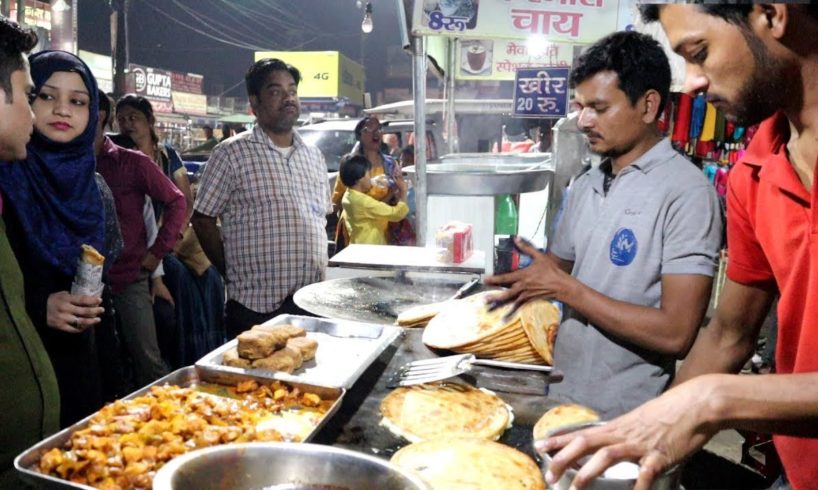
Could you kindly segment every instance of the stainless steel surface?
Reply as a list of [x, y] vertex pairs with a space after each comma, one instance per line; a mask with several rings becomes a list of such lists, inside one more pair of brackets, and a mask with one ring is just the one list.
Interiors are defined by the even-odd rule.
[[[631, 490], [636, 483], [636, 478], [612, 478], [598, 477], [585, 487], [588, 490]], [[682, 470], [681, 466], [675, 466], [658, 477], [651, 486], [651, 490], [676, 490], [681, 488], [681, 480]], [[577, 473], [577, 468], [569, 468], [557, 482], [551, 488], [555, 490], [570, 490], [572, 482]], [[604, 422], [579, 424], [554, 430], [548, 435], [560, 435], [604, 424]], [[543, 473], [547, 471], [551, 459], [550, 455], [546, 454], [541, 457]], [[632, 465], [633, 470], [638, 472], [638, 466]], [[583, 458], [583, 462], [588, 460]]]
[[[432, 195], [454, 195], [458, 196], [514, 194], [544, 190], [553, 178], [554, 170], [549, 154], [540, 153], [507, 155], [503, 154], [466, 153], [442, 156], [440, 163], [430, 163], [426, 164], [427, 194]], [[414, 166], [408, 166], [403, 169], [412, 179], [416, 179], [416, 171]]]
[[453, 300], [462, 298], [468, 295], [473, 291], [475, 291], [480, 285], [480, 278], [474, 278], [465, 284], [450, 298], [449, 299]]
[[[461, 354], [415, 361], [408, 363], [395, 372], [388, 381], [388, 386], [408, 386], [446, 379], [470, 372], [474, 366], [483, 366], [507, 369], [529, 371], [537, 371], [551, 374], [553, 370], [551, 366], [528, 364], [500, 361], [479, 359], [473, 354]], [[562, 374], [556, 371], [549, 379], [550, 383], [562, 381]]]
[[578, 112], [559, 120], [552, 130], [553, 151], [552, 158], [555, 173], [551, 195], [548, 205], [548, 210], [546, 224], [546, 235], [551, 238], [551, 229], [553, 220], [562, 204], [564, 193], [571, 180], [581, 173], [586, 166], [591, 164], [598, 165], [601, 157], [590, 152], [586, 138], [577, 126]]
[[153, 490], [218, 490], [222, 489], [243, 490], [316, 488], [323, 485], [338, 490], [377, 489], [384, 490], [425, 489], [430, 488], [418, 478], [384, 460], [357, 452], [334, 447], [308, 444], [268, 443], [250, 443], [214, 447], [197, 450], [174, 459], [159, 471], [154, 479]]
[[[92, 414], [84, 419], [41, 441], [17, 456], [14, 461], [14, 467], [19, 472], [22, 479], [38, 488], [59, 489], [92, 489], [93, 487], [70, 482], [62, 479], [43, 474], [33, 470], [43, 454], [54, 448], [64, 447], [74, 432], [87, 427], [91, 418], [97, 414]], [[269, 378], [246, 374], [217, 371], [206, 367], [189, 366], [180, 369], [124, 397], [123, 399], [132, 399], [148, 393], [152, 386], [169, 384], [185, 387], [204, 382], [227, 385], [234, 385], [241, 381], [252, 379], [261, 382], [270, 382]], [[321, 421], [309, 435], [305, 438], [305, 442], [310, 440], [340, 408], [346, 389], [314, 385], [301, 382], [290, 382], [289, 384], [300, 389], [313, 392], [325, 399], [334, 399], [335, 401]]]
[[474, 250], [471, 256], [461, 263], [452, 263], [440, 262], [437, 258], [437, 251], [434, 247], [406, 246], [397, 247], [388, 245], [353, 244], [346, 247], [329, 259], [329, 266], [384, 271], [441, 272], [447, 272], [481, 274], [485, 272], [485, 252], [481, 250]]
[[[414, 180], [415, 200], [416, 239], [418, 244], [427, 244], [428, 201], [427, 197], [429, 193], [427, 169], [427, 142], [425, 136], [421, 136], [415, 139], [415, 162], [419, 173]], [[412, 36], [412, 51], [413, 63], [412, 67], [413, 83], [413, 96], [415, 109], [414, 119], [415, 135], [421, 135], [426, 135], [426, 116], [425, 112], [427, 64], [426, 54], [427, 50], [426, 39], [421, 36]]]
[[[435, 277], [419, 273], [387, 274], [369, 277], [340, 278], [312, 284], [300, 289], [294, 296], [295, 303], [304, 310], [324, 317], [383, 324], [393, 324], [400, 313], [412, 307], [447, 300], [463, 286], [467, 276], [450, 275], [445, 278]], [[482, 284], [477, 286], [476, 290], [485, 290]]]
[[214, 370], [240, 374], [249, 373], [262, 378], [349, 388], [375, 359], [401, 335], [401, 329], [393, 326], [293, 315], [279, 315], [264, 324], [271, 325], [291, 324], [306, 329], [308, 338], [314, 339], [319, 343], [314, 359], [306, 362], [292, 374], [283, 372], [260, 369], [244, 369], [221, 365], [225, 351], [236, 347], [237, 343], [235, 339], [209, 353], [197, 362], [196, 366], [203, 366]]

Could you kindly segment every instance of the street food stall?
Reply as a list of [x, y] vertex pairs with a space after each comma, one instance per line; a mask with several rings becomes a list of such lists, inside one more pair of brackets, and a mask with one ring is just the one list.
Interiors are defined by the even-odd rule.
[[[561, 382], [561, 374], [550, 366], [560, 316], [556, 306], [545, 300], [534, 300], [517, 309], [510, 305], [488, 308], [489, 292], [479, 279], [493, 268], [495, 196], [536, 194], [539, 200], [533, 206], [522, 196], [518, 205], [552, 216], [560, 191], [576, 168], [587, 163], [574, 124], [568, 118], [559, 124], [556, 154], [506, 155], [453, 154], [426, 165], [423, 137], [417, 140], [415, 168], [407, 169], [416, 184], [420, 244], [430, 243], [431, 231], [450, 219], [473, 220], [475, 250], [458, 261], [442, 260], [436, 247], [349, 246], [330, 260], [337, 277], [304, 287], [295, 294], [295, 303], [315, 316], [282, 315], [255, 326], [197, 361], [131, 394], [29, 448], [15, 459], [15, 467], [26, 482], [45, 488], [205, 488], [259, 489], [446, 488], [456, 482], [473, 488], [544, 489], [542, 459], [534, 452], [534, 439], [566, 424], [546, 395], [549, 384]], [[586, 27], [583, 16], [598, 8], [600, 15], [616, 15], [618, 3], [601, 0], [561, 2], [545, 7], [533, 0], [430, 0], [406, 3], [406, 13], [414, 14], [416, 101], [425, 101], [425, 66], [423, 36], [439, 31], [491, 40], [491, 35], [480, 30], [484, 22], [503, 19], [521, 32], [546, 34], [549, 25], [562, 37], [589, 42], [616, 27], [592, 22]], [[469, 49], [465, 67], [479, 72], [491, 54], [484, 48]], [[602, 477], [604, 488], [632, 488], [634, 474]], [[676, 468], [662, 477], [663, 488], [679, 488], [681, 470]], [[424, 133], [423, 103], [415, 109], [415, 130]], [[598, 421], [593, 412], [568, 423]]]

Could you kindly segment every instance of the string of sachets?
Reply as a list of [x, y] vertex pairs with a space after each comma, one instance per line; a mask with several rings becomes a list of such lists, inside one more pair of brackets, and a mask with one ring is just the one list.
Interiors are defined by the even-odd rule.
[[726, 119], [723, 112], [707, 101], [704, 93], [694, 96], [684, 93], [676, 93], [671, 95], [671, 103], [666, 106], [660, 121], [660, 129], [670, 135], [673, 146], [679, 151], [684, 153], [695, 161], [701, 161], [704, 173], [721, 196], [725, 196], [728, 173], [733, 164], [741, 159], [750, 140], [755, 133], [757, 126], [746, 128]]

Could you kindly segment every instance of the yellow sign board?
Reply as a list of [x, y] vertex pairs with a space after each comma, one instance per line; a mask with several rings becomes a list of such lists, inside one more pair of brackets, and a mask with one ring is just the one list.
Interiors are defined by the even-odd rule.
[[295, 67], [301, 72], [302, 79], [298, 91], [300, 97], [348, 97], [353, 104], [360, 104], [363, 98], [365, 76], [363, 67], [336, 51], [266, 51], [255, 53], [255, 61], [266, 58], [278, 58]]

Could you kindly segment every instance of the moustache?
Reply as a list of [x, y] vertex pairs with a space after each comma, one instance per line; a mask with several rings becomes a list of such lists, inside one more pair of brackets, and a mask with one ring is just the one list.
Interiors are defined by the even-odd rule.
[[603, 139], [601, 135], [598, 133], [597, 133], [590, 131], [583, 131], [583, 134], [587, 137], [591, 137], [599, 139]]

